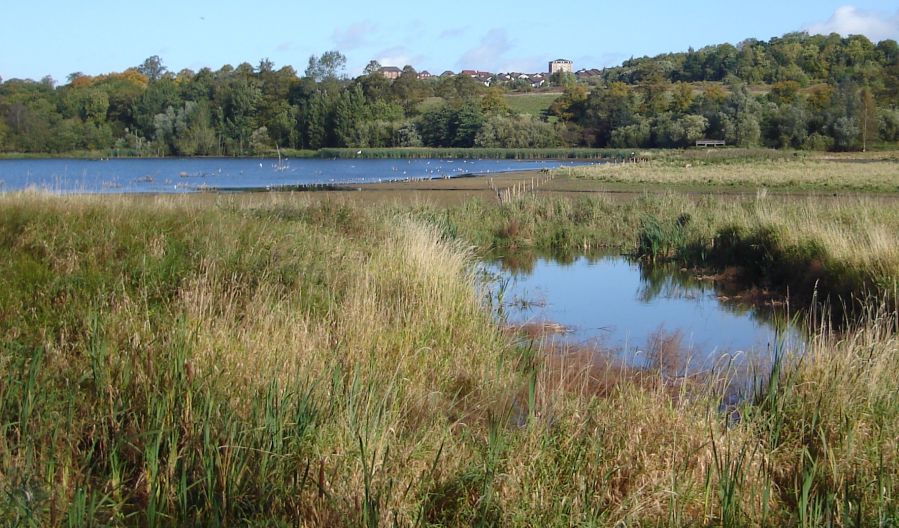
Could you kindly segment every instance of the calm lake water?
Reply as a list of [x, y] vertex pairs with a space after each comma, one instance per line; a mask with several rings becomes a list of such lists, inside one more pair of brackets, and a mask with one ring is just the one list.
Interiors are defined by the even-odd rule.
[[98, 160], [56, 159], [21, 160], [0, 160], [0, 191], [12, 191], [35, 187], [61, 193], [182, 193], [212, 188], [233, 190], [317, 184], [369, 183], [388, 180], [441, 178], [470, 174], [484, 174], [579, 165], [586, 163], [551, 160], [526, 160], [396, 159], [285, 159], [279, 164], [278, 159], [220, 158], [163, 158], [159, 159], [120, 159]]
[[609, 256], [596, 259], [580, 258], [566, 263], [544, 258], [502, 263], [497, 268], [507, 281], [504, 296], [506, 316], [510, 322], [540, 326], [548, 322], [562, 324], [568, 331], [552, 338], [583, 344], [596, 344], [635, 364], [645, 363], [648, 351], [659, 345], [660, 340], [678, 345], [678, 350], [697, 367], [711, 367], [723, 358], [733, 357], [736, 364], [756, 363], [773, 355], [775, 346], [801, 347], [802, 339], [796, 328], [783, 324], [777, 329], [776, 320], [785, 320], [783, 307], [741, 305], [722, 301], [712, 283], [698, 280], [690, 274], [673, 268], [643, 266], [625, 257]]

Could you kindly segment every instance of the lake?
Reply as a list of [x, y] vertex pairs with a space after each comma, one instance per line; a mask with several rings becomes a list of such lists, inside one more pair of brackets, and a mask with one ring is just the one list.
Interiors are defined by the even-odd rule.
[[14, 191], [33, 187], [60, 193], [180, 193], [211, 189], [234, 190], [275, 188], [282, 186], [370, 183], [393, 180], [442, 178], [472, 174], [484, 174], [543, 169], [587, 164], [581, 161], [531, 160], [395, 159], [289, 159], [282, 160], [266, 158], [154, 158], [150, 159], [117, 159], [101, 160], [53, 159], [0, 160], [0, 191]]
[[709, 368], [725, 360], [738, 364], [762, 364], [773, 355], [774, 349], [802, 347], [801, 333], [793, 326], [784, 323], [785, 307], [728, 301], [714, 282], [698, 279], [692, 274], [672, 267], [647, 266], [623, 256], [611, 255], [592, 259], [582, 257], [566, 262], [546, 258], [505, 260], [493, 266], [493, 271], [501, 276], [503, 307], [508, 322], [539, 329], [554, 328], [561, 333], [547, 334], [549, 338], [577, 344], [591, 344], [612, 352], [632, 364], [645, 365], [652, 353], [661, 346], [673, 347], [696, 368]]

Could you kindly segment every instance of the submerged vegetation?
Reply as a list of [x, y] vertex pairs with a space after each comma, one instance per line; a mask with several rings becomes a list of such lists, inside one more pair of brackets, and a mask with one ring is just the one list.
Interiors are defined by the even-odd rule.
[[820, 327], [800, 359], [778, 348], [748, 400], [726, 402], [729, 367], [671, 378], [660, 363], [633, 374], [620, 365], [586, 360], [583, 352], [547, 351], [507, 333], [495, 319], [471, 249], [544, 248], [578, 253], [609, 244], [687, 263], [732, 264], [737, 252], [763, 267], [761, 275], [787, 263], [890, 293], [899, 269], [899, 217], [894, 206], [877, 208], [871, 198], [842, 198], [829, 201], [645, 195], [633, 200], [528, 196], [499, 205], [478, 201], [444, 209], [426, 205], [365, 207], [346, 200], [286, 194], [146, 197], [63, 197], [20, 192], [0, 196], [0, 510], [13, 525], [511, 525], [800, 525], [883, 526], [899, 522], [899, 392], [899, 344], [895, 305], [871, 306], [849, 330], [839, 334]]

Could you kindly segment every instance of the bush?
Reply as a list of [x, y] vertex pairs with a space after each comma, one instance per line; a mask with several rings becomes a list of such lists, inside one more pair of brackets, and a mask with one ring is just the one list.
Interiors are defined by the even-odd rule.
[[828, 151], [832, 149], [834, 144], [833, 138], [819, 133], [813, 133], [806, 138], [801, 147], [806, 150], [821, 151]]

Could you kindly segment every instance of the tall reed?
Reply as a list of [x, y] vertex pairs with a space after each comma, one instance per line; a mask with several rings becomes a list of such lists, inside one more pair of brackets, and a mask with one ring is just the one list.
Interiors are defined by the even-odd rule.
[[[580, 217], [588, 227], [619, 221], [622, 234], [647, 212], [676, 220], [674, 197], [625, 207], [606, 201], [571, 203], [520, 200], [494, 211], [479, 203], [456, 211], [369, 209], [334, 202], [310, 203], [298, 197], [57, 197], [27, 193], [0, 197], [0, 518], [5, 524], [26, 526], [93, 525], [613, 525], [617, 523], [649, 525], [886, 525], [897, 522], [899, 410], [899, 351], [895, 305], [870, 306], [860, 324], [838, 333], [823, 325], [802, 353], [782, 349], [752, 397], [735, 404], [725, 398], [734, 373], [725, 363], [713, 372], [672, 378], [667, 356], [637, 371], [603, 359], [602, 351], [551, 350], [511, 338], [487, 308], [472, 252], [463, 238], [478, 218], [486, 225], [500, 225], [502, 211], [513, 211], [522, 223], [520, 235], [546, 241], [533, 227]], [[689, 237], [706, 225], [702, 205], [692, 205]], [[633, 210], [623, 221], [610, 214]]]

